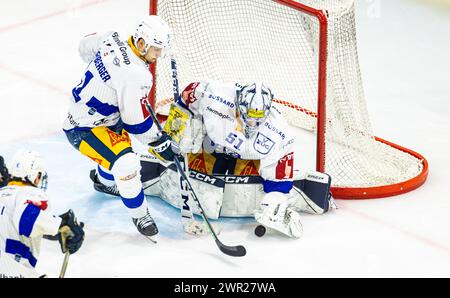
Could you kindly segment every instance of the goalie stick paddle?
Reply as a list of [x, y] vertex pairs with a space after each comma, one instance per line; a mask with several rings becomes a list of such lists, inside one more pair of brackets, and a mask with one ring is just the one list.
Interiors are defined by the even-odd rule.
[[[228, 246], [223, 244], [219, 239], [217, 235], [211, 225], [194, 191], [191, 184], [183, 170], [183, 169], [177, 156], [175, 156], [174, 161], [178, 171], [181, 176], [186, 182], [189, 188], [190, 192], [200, 211], [203, 218], [206, 223], [208, 228], [213, 236], [217, 245], [222, 252], [227, 255], [237, 257], [246, 256], [246, 251], [245, 247], [241, 245], [235, 246]], [[161, 126], [155, 115], [153, 110], [147, 101], [145, 101], [145, 105], [151, 116], [159, 132], [162, 134], [163, 130]]]
[[230, 256], [238, 257], [246, 255], [246, 249], [242, 245], [234, 246], [228, 246], [223, 244], [219, 239], [217, 235], [211, 225], [202, 207], [200, 202], [197, 197], [186, 175], [183, 170], [178, 157], [175, 156], [174, 160], [178, 170], [183, 179], [185, 180], [189, 188], [191, 194], [193, 198], [200, 210], [201, 214], [214, 238], [217, 245], [222, 252]]

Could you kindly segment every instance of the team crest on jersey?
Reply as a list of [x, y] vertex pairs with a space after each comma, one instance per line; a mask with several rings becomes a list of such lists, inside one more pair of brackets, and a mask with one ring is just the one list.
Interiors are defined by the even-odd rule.
[[48, 205], [48, 201], [36, 201], [28, 200], [24, 203], [27, 204], [31, 204], [35, 206], [40, 208], [41, 210], [45, 211], [47, 209]]
[[265, 155], [269, 153], [271, 151], [275, 144], [271, 139], [267, 137], [263, 134], [259, 132], [254, 142], [253, 146], [256, 151], [260, 153]]

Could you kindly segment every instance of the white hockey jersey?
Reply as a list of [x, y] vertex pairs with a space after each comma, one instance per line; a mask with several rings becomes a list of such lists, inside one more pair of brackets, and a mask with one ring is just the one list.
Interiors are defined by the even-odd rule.
[[265, 192], [277, 191], [288, 193], [292, 187], [294, 163], [294, 155], [293, 151], [294, 139], [290, 134], [288, 126], [280, 112], [273, 105], [266, 121], [252, 137], [248, 139], [244, 136], [241, 123], [237, 120], [235, 103], [236, 93], [240, 87], [236, 84], [209, 81], [191, 84], [188, 88], [192, 88], [193, 92], [186, 101], [181, 99], [182, 105], [188, 109], [195, 115], [202, 115], [204, 126], [206, 133], [206, 140], [203, 144], [203, 149], [210, 152], [224, 153], [242, 159], [260, 160], [260, 176], [265, 180], [263, 184]]
[[45, 193], [40, 189], [29, 186], [14, 186], [1, 187], [0, 192], [0, 277], [37, 277], [37, 273], [34, 269], [38, 260], [40, 249], [40, 242], [43, 235], [57, 235], [61, 222], [61, 218], [57, 217], [50, 213], [48, 206], [48, 200]]
[[145, 102], [153, 84], [153, 77], [149, 70], [149, 65], [138, 57], [127, 42], [122, 39], [117, 32], [101, 35], [93, 34], [82, 39], [79, 46], [80, 57], [89, 64], [79, 85], [72, 90], [73, 100], [63, 127], [64, 131], [73, 130], [86, 130], [99, 126], [113, 126], [121, 120], [126, 131], [136, 136], [139, 141], [146, 144], [156, 139], [157, 129], [153, 125], [153, 121], [145, 107]]

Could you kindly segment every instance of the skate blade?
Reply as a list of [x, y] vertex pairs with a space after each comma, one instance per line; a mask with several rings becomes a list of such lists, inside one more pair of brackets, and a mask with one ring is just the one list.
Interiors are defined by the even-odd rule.
[[148, 236], [142, 235], [151, 242], [155, 244], [157, 244], [157, 240], [158, 240], [156, 235], [154, 236]]

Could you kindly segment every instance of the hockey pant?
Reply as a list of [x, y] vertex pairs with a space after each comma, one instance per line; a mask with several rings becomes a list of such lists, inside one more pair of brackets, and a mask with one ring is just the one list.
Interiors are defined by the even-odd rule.
[[142, 187], [140, 171], [141, 167], [139, 157], [133, 152], [129, 135], [119, 124], [113, 127], [104, 127], [100, 126], [84, 130], [75, 130], [65, 131], [69, 141], [78, 151], [98, 164], [98, 173], [101, 178], [102, 183], [106, 184], [117, 185], [118, 190], [124, 204], [128, 209], [132, 218], [138, 218], [146, 215], [147, 205]]

